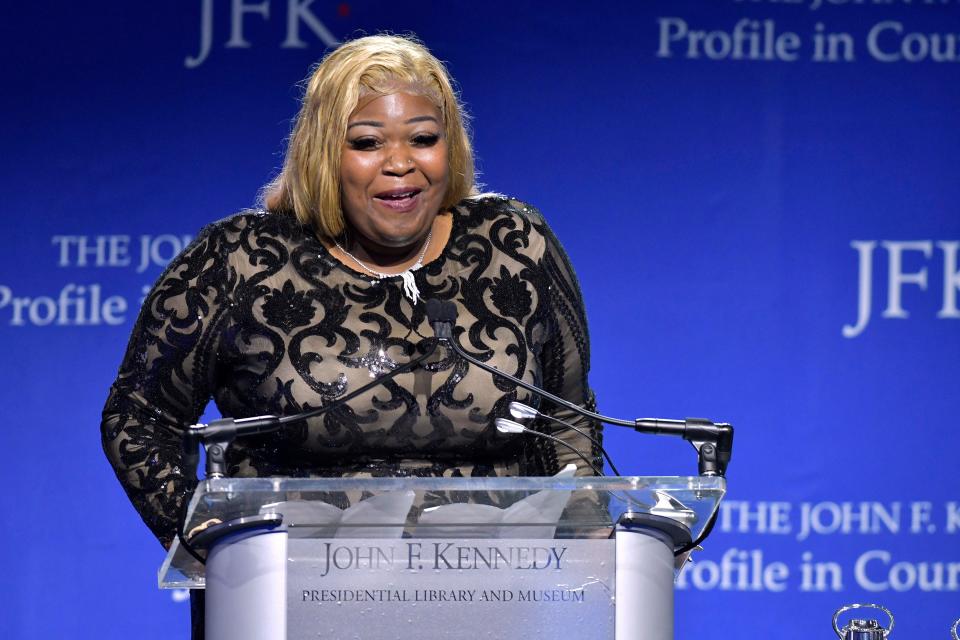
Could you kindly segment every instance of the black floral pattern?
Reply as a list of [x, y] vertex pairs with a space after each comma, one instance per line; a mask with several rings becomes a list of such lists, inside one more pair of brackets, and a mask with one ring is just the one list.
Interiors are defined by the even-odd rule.
[[306, 292], [302, 291], [295, 291], [292, 280], [286, 280], [281, 290], [274, 289], [265, 297], [262, 310], [264, 317], [269, 324], [279, 327], [288, 334], [296, 327], [308, 325], [313, 318], [315, 312]]
[[491, 299], [495, 307], [502, 315], [512, 317], [520, 321], [530, 313], [532, 301], [532, 295], [527, 289], [519, 275], [509, 273], [505, 266], [501, 266], [500, 278], [494, 278], [491, 290]]
[[[103, 447], [129, 497], [158, 538], [167, 545], [173, 539], [179, 508], [195, 483], [195, 471], [184, 467], [181, 439], [185, 428], [196, 421], [212, 397], [223, 416], [242, 417], [266, 414], [289, 415], [331, 402], [412, 357], [434, 339], [422, 301], [431, 298], [454, 301], [459, 312], [455, 335], [465, 349], [501, 369], [584, 406], [592, 402], [587, 383], [589, 345], [578, 284], [561, 247], [536, 209], [498, 196], [464, 200], [452, 210], [453, 232], [441, 256], [414, 273], [423, 299], [415, 306], [404, 295], [399, 277], [372, 282], [335, 261], [313, 234], [288, 215], [248, 211], [210, 225], [169, 266], [146, 299], [102, 416]], [[578, 455], [540, 439], [514, 439], [497, 431], [494, 422], [514, 399], [537, 405], [535, 398], [441, 350], [429, 363], [294, 429], [235, 442], [228, 454], [229, 473], [236, 476], [303, 475], [331, 476], [412, 475], [432, 476], [537, 475], [553, 473], [568, 462], [591, 474]], [[599, 455], [585, 438], [570, 430], [556, 433], [579, 450]], [[598, 428], [565, 411], [544, 407], [560, 418], [596, 432]]]

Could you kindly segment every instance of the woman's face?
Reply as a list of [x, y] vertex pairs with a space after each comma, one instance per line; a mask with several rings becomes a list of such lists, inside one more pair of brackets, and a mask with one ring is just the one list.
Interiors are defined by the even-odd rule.
[[361, 103], [350, 117], [341, 159], [342, 206], [348, 223], [361, 236], [360, 243], [370, 252], [394, 253], [417, 243], [429, 232], [447, 191], [449, 176], [449, 166], [442, 117], [439, 110], [427, 97], [405, 93], [390, 93]]

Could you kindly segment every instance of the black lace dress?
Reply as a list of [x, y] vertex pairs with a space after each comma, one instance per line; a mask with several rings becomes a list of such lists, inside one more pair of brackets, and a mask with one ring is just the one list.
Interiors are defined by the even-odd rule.
[[[461, 344], [478, 358], [581, 405], [593, 406], [587, 383], [589, 351], [585, 316], [577, 282], [564, 252], [536, 209], [498, 196], [468, 199], [454, 208], [452, 234], [441, 256], [414, 273], [422, 298], [416, 305], [404, 296], [400, 277], [377, 281], [334, 260], [312, 232], [285, 214], [249, 211], [212, 224], [165, 270], [144, 304], [103, 413], [102, 444], [118, 478], [143, 519], [166, 547], [173, 541], [181, 505], [195, 485], [195, 469], [185, 468], [181, 445], [183, 430], [198, 419], [212, 396], [222, 416], [289, 415], [329, 403], [417, 355], [433, 336], [422, 300], [432, 298], [455, 301], [459, 311], [456, 334]], [[541, 439], [498, 433], [493, 419], [508, 416], [507, 404], [514, 399], [536, 404], [529, 395], [460, 360], [441, 346], [427, 364], [357, 398], [347, 405], [287, 431], [235, 442], [228, 456], [229, 476], [469, 476], [553, 474], [568, 463], [578, 464], [580, 474], [593, 473], [575, 453]], [[601, 464], [589, 441], [570, 430], [556, 434]], [[598, 426], [544, 404], [543, 409], [599, 435]]]

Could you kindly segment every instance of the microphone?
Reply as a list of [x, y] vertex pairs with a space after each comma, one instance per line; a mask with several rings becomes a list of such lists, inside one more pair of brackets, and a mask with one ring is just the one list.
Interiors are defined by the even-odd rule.
[[[519, 420], [541, 417], [561, 424], [582, 434], [598, 447], [610, 465], [612, 471], [618, 476], [620, 475], [608, 453], [598, 442], [577, 427], [557, 418], [547, 415], [523, 403], [512, 401], [509, 406], [510, 413], [515, 418]], [[674, 556], [677, 557], [695, 549], [709, 536], [713, 529], [719, 513], [718, 508], [708, 521], [701, 535], [695, 540], [674, 550]], [[547, 435], [527, 428], [522, 425], [510, 420], [498, 419], [496, 423], [498, 429], [502, 432], [517, 433], [526, 432], [540, 436]], [[619, 497], [626, 502], [634, 506], [639, 507], [641, 511], [649, 510], [652, 514], [657, 507], [641, 503], [627, 494], [620, 494]], [[569, 444], [557, 439], [560, 443], [570, 446]], [[658, 499], [662, 496], [657, 491]]]
[[422, 354], [364, 385], [328, 404], [296, 414], [282, 417], [268, 415], [237, 419], [233, 418], [222, 418], [209, 423], [192, 425], [185, 434], [183, 447], [187, 458], [195, 460], [197, 443], [202, 443], [206, 452], [206, 478], [224, 478], [226, 468], [225, 453], [230, 444], [238, 437], [267, 433], [281, 429], [291, 424], [319, 416], [343, 405], [358, 396], [393, 379], [397, 376], [414, 368], [435, 353], [438, 341], [430, 342]]
[[427, 300], [425, 304], [427, 317], [431, 324], [436, 336], [440, 340], [447, 340], [452, 339], [452, 327], [456, 321], [458, 313], [455, 304], [451, 302], [432, 298]]
[[525, 433], [544, 438], [567, 447], [587, 463], [588, 466], [599, 476], [604, 476], [602, 469], [598, 469], [593, 462], [578, 449], [572, 445], [554, 436], [530, 429], [519, 423], [505, 418], [496, 418], [495, 424], [499, 432], [504, 433]]
[[[499, 417], [495, 422], [497, 429], [502, 433], [525, 433], [535, 436], [545, 438], [565, 446], [582, 458], [598, 476], [605, 476], [602, 470], [597, 468], [591, 459], [585, 456], [581, 451], [565, 441], [545, 433], [528, 428], [515, 421]], [[623, 492], [612, 492], [615, 496], [634, 507], [644, 511], [655, 509], [657, 505], [649, 505], [638, 500]], [[513, 403], [530, 411], [518, 410], [518, 413], [528, 413], [535, 410], [528, 406], [521, 403]], [[614, 464], [608, 459], [612, 468]], [[619, 474], [614, 467], [614, 473]], [[658, 491], [657, 498], [661, 497]], [[571, 426], [576, 431], [581, 431]]]
[[698, 468], [700, 475], [723, 477], [732, 454], [733, 426], [727, 423], [714, 423], [706, 419], [690, 418], [683, 420], [640, 418], [631, 421], [608, 417], [582, 408], [575, 404], [537, 387], [485, 363], [467, 353], [459, 344], [452, 331], [458, 313], [454, 302], [431, 299], [426, 301], [426, 313], [438, 340], [444, 342], [460, 357], [483, 370], [500, 377], [555, 404], [566, 408], [583, 417], [615, 426], [629, 427], [642, 433], [678, 436], [690, 442], [698, 454]]
[[599, 441], [583, 430], [561, 419], [543, 413], [523, 403], [516, 401], [512, 401], [509, 405], [509, 410], [512, 416], [517, 420], [525, 420], [540, 417], [562, 425], [564, 428], [572, 430], [589, 440], [593, 445], [597, 447], [609, 464], [613, 473], [617, 476], [621, 475], [615, 465], [611, 457]]
[[[281, 429], [291, 424], [321, 415], [338, 407], [377, 386], [386, 383], [398, 375], [414, 368], [433, 354], [439, 341], [428, 344], [424, 353], [402, 365], [326, 405], [293, 415], [280, 417], [268, 415], [245, 418], [221, 418], [206, 424], [196, 424], [189, 427], [184, 434], [182, 445], [185, 463], [191, 468], [196, 467], [198, 457], [197, 446], [201, 443], [206, 453], [205, 477], [213, 479], [226, 476], [226, 452], [231, 443], [238, 437], [267, 433]], [[199, 555], [186, 538], [184, 530], [186, 513], [190, 501], [183, 500], [177, 530], [177, 534], [183, 548], [200, 563], [205, 565], [205, 559]]]

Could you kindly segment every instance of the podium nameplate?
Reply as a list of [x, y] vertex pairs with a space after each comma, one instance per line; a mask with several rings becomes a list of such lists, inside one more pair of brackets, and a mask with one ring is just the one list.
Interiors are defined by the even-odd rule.
[[431, 640], [463, 640], [467, 629], [469, 637], [488, 637], [506, 640], [528, 640], [534, 628], [538, 637], [571, 637], [614, 638], [615, 543], [611, 540], [555, 539], [374, 539], [360, 540], [289, 539], [288, 543], [287, 588], [288, 639], [295, 640], [323, 637], [361, 637], [365, 640], [383, 640], [417, 636], [417, 630], [429, 629]]

